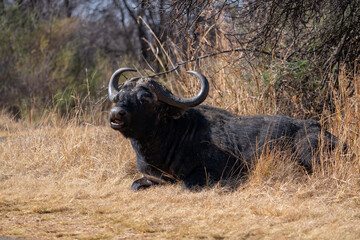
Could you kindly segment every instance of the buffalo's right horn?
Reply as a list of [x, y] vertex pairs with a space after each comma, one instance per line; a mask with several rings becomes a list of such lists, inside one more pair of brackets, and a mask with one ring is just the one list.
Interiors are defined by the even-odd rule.
[[201, 83], [201, 88], [199, 92], [195, 97], [189, 98], [182, 98], [174, 95], [169, 91], [166, 89], [161, 85], [154, 86], [154, 90], [159, 100], [165, 103], [170, 105], [181, 109], [185, 109], [196, 106], [202, 103], [206, 98], [208, 94], [209, 90], [209, 83], [207, 79], [200, 73], [195, 71], [187, 71], [187, 73], [190, 73], [195, 75], [196, 77], [200, 79]]
[[119, 91], [119, 86], [118, 82], [121, 75], [125, 72], [129, 71], [136, 72], [137, 70], [132, 68], [124, 67], [126, 68], [121, 68], [114, 72], [110, 79], [108, 88], [108, 92], [109, 98], [111, 101], [116, 103], [118, 101], [117, 96], [120, 90]]

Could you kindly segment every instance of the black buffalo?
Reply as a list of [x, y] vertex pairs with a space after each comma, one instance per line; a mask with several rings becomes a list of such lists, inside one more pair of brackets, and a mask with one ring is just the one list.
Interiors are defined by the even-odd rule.
[[115, 104], [110, 113], [110, 123], [112, 128], [121, 132], [123, 136], [130, 139], [132, 146], [136, 153], [137, 164], [139, 171], [145, 176], [133, 182], [131, 189], [136, 190], [146, 188], [153, 185], [168, 181], [182, 181], [183, 188], [194, 190], [206, 186], [233, 181], [245, 175], [255, 160], [267, 146], [269, 149], [285, 147], [291, 150], [300, 164], [310, 171], [313, 167], [312, 163], [318, 149], [320, 136], [322, 136], [323, 142], [331, 151], [337, 143], [337, 138], [322, 129], [318, 122], [311, 120], [301, 120], [284, 116], [261, 115], [255, 116], [241, 116], [210, 106], [200, 105], [208, 95], [209, 84], [206, 78], [200, 73], [191, 71], [201, 82], [201, 89], [197, 96], [185, 99], [174, 95], [161, 84], [153, 79], [144, 77], [127, 80], [119, 86], [118, 81], [120, 76], [127, 71], [137, 71], [130, 68], [121, 68], [112, 75], [109, 84], [109, 97]]

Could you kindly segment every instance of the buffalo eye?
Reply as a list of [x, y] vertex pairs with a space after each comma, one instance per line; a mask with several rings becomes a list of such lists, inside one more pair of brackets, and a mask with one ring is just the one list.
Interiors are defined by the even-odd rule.
[[149, 99], [145, 98], [141, 98], [140, 101], [143, 105], [144, 104], [149, 103]]
[[151, 102], [152, 98], [152, 94], [148, 92], [144, 92], [146, 93], [142, 93], [138, 95], [138, 98], [140, 102], [144, 104], [149, 103]]

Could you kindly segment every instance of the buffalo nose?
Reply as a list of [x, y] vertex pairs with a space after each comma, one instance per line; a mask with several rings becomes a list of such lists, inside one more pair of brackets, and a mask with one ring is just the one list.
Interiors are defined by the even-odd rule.
[[124, 117], [124, 115], [125, 117], [127, 113], [124, 109], [117, 107], [113, 108], [112, 108], [110, 112], [110, 118], [113, 119], [120, 119]]

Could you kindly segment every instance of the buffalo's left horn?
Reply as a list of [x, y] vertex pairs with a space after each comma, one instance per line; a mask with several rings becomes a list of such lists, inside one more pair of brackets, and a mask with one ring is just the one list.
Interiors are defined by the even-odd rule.
[[181, 109], [185, 109], [196, 106], [202, 103], [206, 98], [208, 94], [209, 90], [209, 83], [207, 79], [200, 73], [195, 71], [188, 71], [186, 72], [194, 75], [201, 80], [201, 88], [199, 92], [195, 97], [189, 98], [183, 98], [173, 95], [170, 91], [166, 90], [163, 86], [160, 85], [154, 86], [154, 90], [159, 100], [165, 103], [170, 105]]
[[126, 68], [121, 68], [114, 72], [110, 79], [108, 88], [108, 92], [109, 98], [111, 101], [116, 103], [118, 101], [117, 96], [120, 90], [119, 91], [119, 87], [118, 82], [121, 75], [125, 72], [129, 71], [136, 72], [137, 70], [132, 68], [124, 67]]

